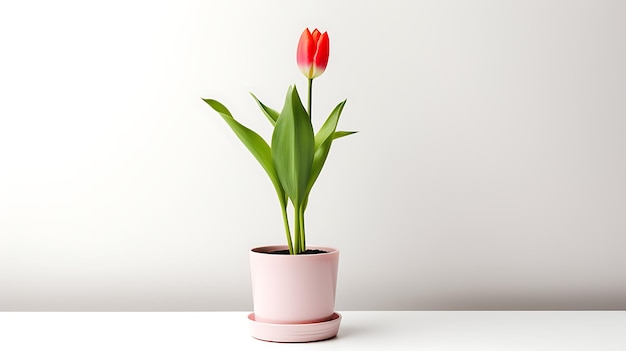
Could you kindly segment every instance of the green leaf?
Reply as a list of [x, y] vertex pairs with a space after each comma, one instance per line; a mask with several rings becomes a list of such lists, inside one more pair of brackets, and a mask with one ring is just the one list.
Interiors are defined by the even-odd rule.
[[311, 173], [307, 187], [306, 196], [308, 196], [321, 171], [329, 153], [333, 140], [345, 136], [356, 133], [354, 132], [336, 132], [336, 128], [342, 111], [345, 105], [346, 99], [336, 106], [318, 132], [315, 136], [315, 149], [313, 163]]
[[272, 124], [274, 127], [279, 116], [279, 112], [276, 111], [262, 103], [253, 93], [250, 93], [257, 103], [261, 109], [264, 114]]
[[341, 138], [345, 136], [351, 135], [357, 133], [357, 131], [336, 131], [333, 135], [333, 140]]
[[337, 127], [338, 121], [346, 102], [346, 99], [337, 105], [331, 113], [316, 135], [315, 136], [315, 145], [317, 149], [320, 145], [328, 139], [332, 139], [333, 136]]
[[320, 174], [329, 153], [332, 143], [332, 139], [328, 139], [318, 147], [315, 150], [312, 170], [311, 171], [311, 176], [307, 185], [307, 189], [306, 196], [308, 196], [312, 188]]
[[279, 198], [282, 207], [286, 208], [285, 194], [275, 170], [273, 166], [271, 149], [265, 140], [255, 132], [236, 121], [228, 109], [224, 105], [217, 101], [212, 99], [203, 99], [207, 104], [220, 114], [236, 135], [254, 156], [268, 175], [273, 184]]
[[314, 134], [310, 119], [302, 103], [295, 86], [289, 86], [284, 106], [276, 123], [273, 134], [271, 148], [274, 167], [283, 188], [296, 208], [301, 205], [306, 193], [313, 161], [315, 146]]

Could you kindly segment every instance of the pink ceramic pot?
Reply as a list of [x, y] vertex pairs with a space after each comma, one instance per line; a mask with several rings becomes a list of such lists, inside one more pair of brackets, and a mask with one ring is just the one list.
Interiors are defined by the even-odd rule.
[[250, 252], [250, 260], [254, 313], [256, 321], [265, 323], [290, 324], [313, 323], [327, 321], [333, 318], [334, 311], [339, 253], [337, 249], [322, 247], [306, 247], [310, 249], [316, 249], [327, 251], [327, 253], [304, 255], [282, 255], [265, 253], [278, 250], [286, 250], [287, 246], [277, 246], [254, 247]]

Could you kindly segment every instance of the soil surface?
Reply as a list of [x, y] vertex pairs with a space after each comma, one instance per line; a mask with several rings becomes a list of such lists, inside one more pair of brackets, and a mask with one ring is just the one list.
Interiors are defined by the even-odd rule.
[[[315, 249], [308, 249], [304, 252], [299, 254], [300, 255], [319, 254], [323, 253], [327, 253], [327, 251]], [[274, 254], [285, 255], [289, 255], [289, 251], [288, 249], [286, 250], [279, 250], [268, 252], [266, 253], [269, 254]]]

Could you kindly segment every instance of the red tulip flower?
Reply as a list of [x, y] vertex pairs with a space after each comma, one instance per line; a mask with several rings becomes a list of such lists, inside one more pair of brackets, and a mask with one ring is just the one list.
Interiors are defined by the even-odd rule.
[[311, 33], [308, 28], [303, 31], [298, 44], [297, 53], [297, 63], [299, 68], [308, 79], [313, 79], [321, 75], [325, 70], [328, 62], [329, 54], [329, 38], [326, 32], [322, 34], [316, 29]]

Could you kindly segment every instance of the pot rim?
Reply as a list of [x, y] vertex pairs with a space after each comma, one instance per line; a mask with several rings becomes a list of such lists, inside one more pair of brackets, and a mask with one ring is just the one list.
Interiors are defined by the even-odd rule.
[[[291, 255], [277, 255], [284, 257], [309, 257], [314, 256], [318, 257], [340, 253], [338, 249], [326, 246], [311, 245], [307, 245], [307, 249], [316, 249], [320, 250], [327, 251], [326, 253], [309, 254]], [[259, 254], [264, 254], [268, 252], [280, 250], [287, 250], [289, 246], [285, 245], [268, 245], [266, 246], [261, 246], [250, 249], [250, 253]]]

